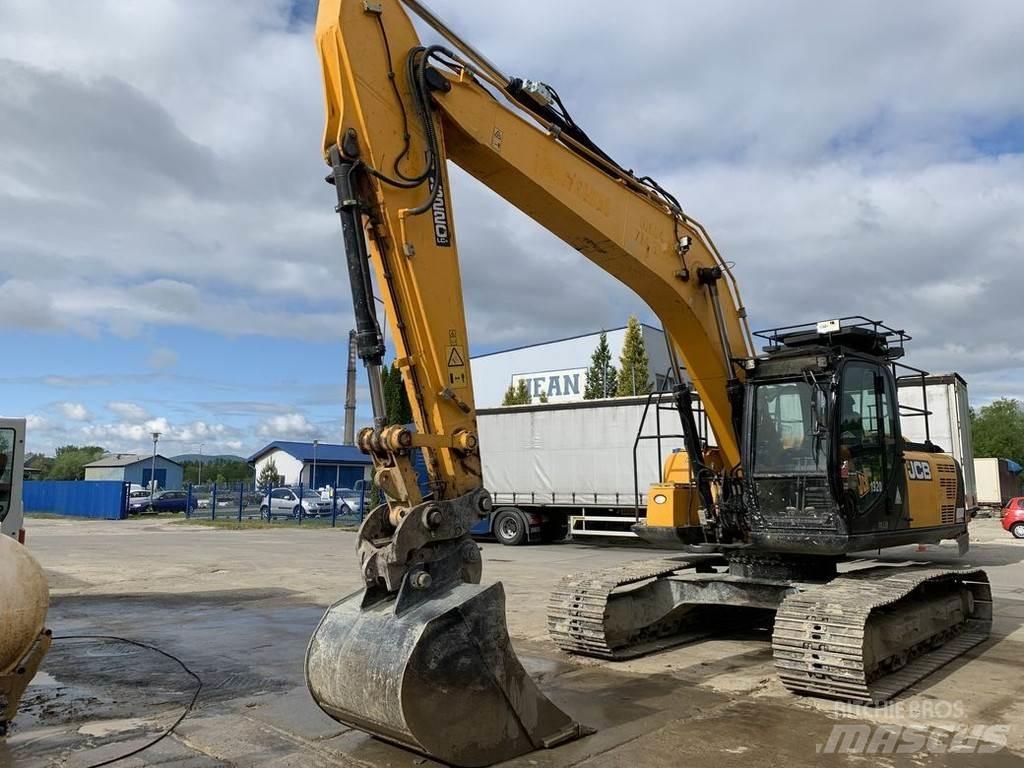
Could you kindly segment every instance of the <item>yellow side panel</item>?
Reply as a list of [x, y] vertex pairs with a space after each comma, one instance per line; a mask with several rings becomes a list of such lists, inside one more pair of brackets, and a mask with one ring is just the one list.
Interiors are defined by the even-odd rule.
[[964, 523], [964, 508], [957, 509], [958, 486], [955, 460], [948, 455], [917, 452], [907, 452], [904, 457], [907, 476], [907, 500], [912, 529]]
[[691, 479], [689, 456], [685, 451], [677, 451], [670, 454], [666, 460], [664, 465], [662, 479], [663, 483], [668, 484], [689, 484]]
[[680, 528], [700, 525], [698, 510], [699, 506], [699, 498], [695, 486], [671, 483], [663, 483], [650, 486], [646, 511], [646, 524], [650, 527]]

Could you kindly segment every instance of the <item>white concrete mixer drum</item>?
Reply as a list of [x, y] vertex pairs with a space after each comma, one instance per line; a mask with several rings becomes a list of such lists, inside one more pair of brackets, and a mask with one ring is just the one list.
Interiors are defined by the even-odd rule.
[[8, 674], [29, 650], [43, 628], [49, 606], [49, 594], [47, 580], [41, 567], [25, 546], [7, 536], [0, 536], [0, 677]]

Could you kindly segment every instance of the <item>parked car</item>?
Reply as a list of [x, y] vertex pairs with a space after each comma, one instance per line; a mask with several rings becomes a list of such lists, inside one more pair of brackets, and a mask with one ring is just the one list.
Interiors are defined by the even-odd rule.
[[[338, 502], [338, 514], [363, 514], [363, 507], [366, 502], [363, 492], [347, 488], [338, 488], [336, 491]], [[342, 510], [342, 503], [346, 507], [345, 511]]]
[[318, 492], [311, 490], [304, 490], [300, 499], [298, 490], [286, 487], [272, 489], [270, 493], [264, 496], [261, 502], [260, 509], [261, 516], [269, 520], [278, 517], [287, 517], [298, 518], [300, 514], [309, 517], [329, 516], [332, 511], [331, 501], [324, 501]]
[[[236, 495], [234, 498], [227, 498], [220, 496], [217, 497], [216, 505], [218, 509], [227, 508], [236, 508], [238, 505], [238, 499]], [[212, 502], [212, 497], [206, 497], [204, 498], [198, 499], [196, 503], [199, 509], [209, 510]]]
[[[170, 512], [178, 513], [186, 511], [189, 500], [189, 494], [185, 491], [177, 491], [168, 490], [155, 492], [151, 498], [148, 492], [146, 496], [129, 499], [128, 512], [132, 514]], [[196, 510], [196, 501], [192, 500], [192, 511]]]
[[1009, 500], [1003, 509], [1002, 522], [1003, 528], [1011, 533], [1015, 538], [1024, 539], [1024, 497], [1014, 497]]

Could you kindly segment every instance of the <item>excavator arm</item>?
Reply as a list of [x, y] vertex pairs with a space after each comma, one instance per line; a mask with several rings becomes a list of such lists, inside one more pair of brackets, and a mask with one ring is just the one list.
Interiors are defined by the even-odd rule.
[[[329, 164], [333, 153], [367, 181], [362, 212], [371, 236], [372, 262], [392, 329], [420, 440], [435, 457], [428, 465], [434, 485], [452, 497], [480, 480], [478, 467], [450, 457], [457, 434], [475, 431], [462, 292], [446, 160], [451, 160], [637, 293], [659, 317], [703, 403], [728, 466], [740, 462], [728, 383], [743, 378], [740, 362], [754, 356], [739, 294], [729, 269], [701, 224], [685, 215], [675, 200], [649, 179], [639, 179], [575, 137], [547, 103], [556, 94], [544, 85], [512, 79], [474, 63], [475, 52], [459, 40], [457, 49], [423, 48], [401, 2], [323, 1], [318, 15], [317, 38], [324, 73], [327, 110], [324, 151]], [[417, 1], [406, 4], [458, 39]], [[423, 93], [416, 93], [417, 80], [403, 75], [417, 68], [423, 75]], [[429, 170], [435, 171], [417, 185], [407, 181]], [[572, 291], [572, 276], [566, 275], [565, 290]]]
[[[723, 465], [733, 472], [740, 466], [739, 427], [745, 362], [754, 354], [734, 278], [705, 230], [657, 182], [622, 169], [578, 127], [551, 86], [507, 77], [414, 0], [321, 0], [316, 29], [327, 112], [323, 149], [337, 197], [355, 311], [358, 352], [369, 373], [375, 425], [360, 432], [356, 442], [374, 459], [374, 479], [387, 498], [361, 526], [358, 547], [365, 589], [332, 607], [314, 636], [307, 659], [307, 679], [318, 704], [337, 719], [459, 765], [486, 764], [579, 735], [582, 729], [537, 691], [512, 652], [505, 627], [502, 586], [480, 587], [481, 561], [468, 530], [490, 510], [490, 498], [482, 484], [455, 224], [446, 162], [451, 160], [637, 293], [662, 320], [681, 383], [680, 357], [718, 438]], [[380, 374], [385, 349], [374, 303], [379, 298], [385, 309], [416, 426], [386, 425]], [[451, 47], [422, 45], [407, 8], [448, 39]], [[425, 455], [430, 489], [422, 494], [410, 456], [418, 449]], [[466, 709], [473, 729], [455, 711], [441, 717], [436, 692], [454, 689], [443, 708]]]

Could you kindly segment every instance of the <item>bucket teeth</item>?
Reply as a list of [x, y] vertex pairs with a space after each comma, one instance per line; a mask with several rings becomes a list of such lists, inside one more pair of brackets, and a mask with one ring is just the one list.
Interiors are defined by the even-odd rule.
[[540, 691], [513, 652], [505, 623], [505, 598], [501, 583], [486, 587], [463, 583], [396, 616], [393, 601], [383, 601], [361, 609], [362, 593], [353, 594], [328, 609], [311, 640], [306, 659], [306, 683], [319, 706], [338, 721], [456, 766], [485, 766], [576, 738], [585, 731]]

